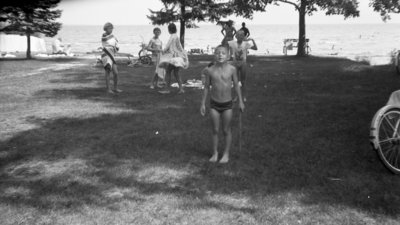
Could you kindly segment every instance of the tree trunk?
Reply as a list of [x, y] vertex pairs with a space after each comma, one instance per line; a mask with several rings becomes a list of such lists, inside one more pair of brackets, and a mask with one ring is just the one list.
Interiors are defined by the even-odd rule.
[[27, 44], [26, 57], [27, 59], [31, 59], [32, 58], [31, 55], [31, 35], [29, 31], [27, 34]]
[[299, 39], [297, 52], [297, 56], [301, 56], [302, 57], [307, 55], [306, 52], [306, 25], [305, 21], [306, 13], [306, 4], [307, 4], [305, 0], [301, 0], [301, 3], [299, 11]]
[[186, 29], [184, 16], [185, 14], [185, 6], [183, 3], [181, 6], [181, 10], [180, 27], [180, 41], [183, 48], [184, 48], [185, 36], [185, 27]]

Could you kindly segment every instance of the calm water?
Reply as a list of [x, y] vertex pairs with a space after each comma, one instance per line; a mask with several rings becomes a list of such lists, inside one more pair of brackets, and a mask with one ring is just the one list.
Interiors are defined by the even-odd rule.
[[[400, 48], [400, 24], [383, 24], [343, 25], [307, 25], [307, 36], [310, 40], [311, 54], [316, 55], [335, 55], [351, 57], [358, 56], [388, 56], [390, 52], [394, 49]], [[282, 54], [283, 39], [288, 38], [297, 38], [298, 30], [297, 25], [253, 25], [249, 24], [248, 27], [259, 48], [255, 54], [269, 54], [278, 55]], [[71, 43], [75, 52], [89, 52], [96, 49], [100, 46], [100, 39], [102, 32], [102, 26], [63, 26], [59, 33], [65, 43]], [[120, 52], [127, 52], [136, 55], [140, 49], [139, 45], [144, 41], [146, 44], [151, 39], [153, 26], [149, 25], [142, 26], [115, 26], [114, 33], [120, 41]], [[206, 49], [210, 47], [218, 45], [222, 39], [221, 30], [221, 26], [209, 25], [202, 25], [199, 29], [186, 29], [185, 49], [197, 48]], [[166, 26], [162, 26], [161, 39], [165, 45], [169, 36]], [[46, 38], [46, 44], [49, 52], [51, 48], [51, 39]]]

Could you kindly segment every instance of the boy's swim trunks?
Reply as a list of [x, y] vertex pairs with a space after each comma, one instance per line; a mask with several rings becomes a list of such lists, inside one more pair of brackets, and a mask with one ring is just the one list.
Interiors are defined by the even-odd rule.
[[210, 101], [210, 108], [214, 109], [220, 113], [222, 113], [227, 110], [229, 110], [233, 108], [233, 101], [231, 100], [227, 102], [221, 103], [217, 102], [212, 99]]

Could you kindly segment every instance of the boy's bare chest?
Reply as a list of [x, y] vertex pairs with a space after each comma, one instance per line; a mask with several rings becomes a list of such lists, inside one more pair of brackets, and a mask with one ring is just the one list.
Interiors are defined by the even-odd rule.
[[231, 71], [213, 71], [211, 74], [211, 78], [212, 82], [230, 83], [232, 80]]

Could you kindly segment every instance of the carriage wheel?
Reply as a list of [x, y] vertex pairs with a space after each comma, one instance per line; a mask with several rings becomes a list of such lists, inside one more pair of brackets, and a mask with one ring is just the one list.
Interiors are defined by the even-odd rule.
[[143, 56], [139, 58], [139, 59], [142, 64], [149, 65], [153, 62], [152, 61], [151, 57], [147, 56]]
[[396, 174], [400, 174], [400, 108], [395, 106], [385, 106], [377, 112], [372, 123], [371, 130], [371, 140], [381, 160], [387, 169]]
[[142, 57], [143, 51], [144, 50], [140, 50], [138, 54], [139, 58]]

